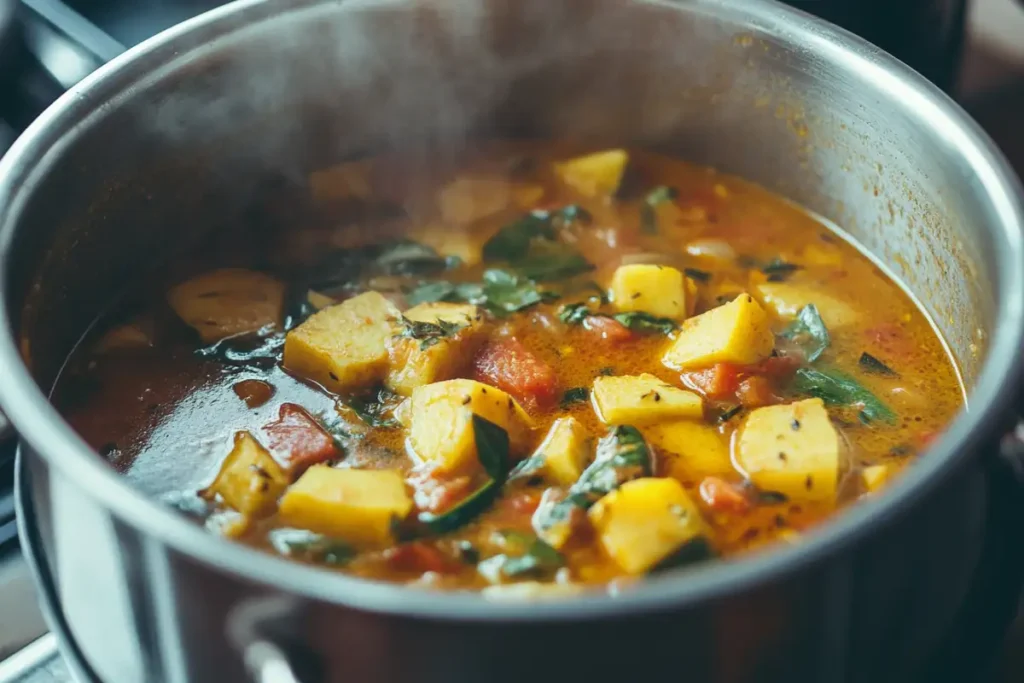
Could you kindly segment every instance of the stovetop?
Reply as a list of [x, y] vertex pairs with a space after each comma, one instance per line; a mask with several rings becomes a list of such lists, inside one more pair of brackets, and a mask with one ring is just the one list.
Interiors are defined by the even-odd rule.
[[[122, 51], [175, 24], [225, 2], [215, 0], [20, 0], [17, 35], [5, 38], [15, 46], [0, 52], [0, 93], [0, 156], [17, 135], [67, 88]], [[14, 442], [5, 436], [4, 420], [0, 414], [0, 683], [69, 683], [75, 680], [58, 653], [56, 638], [48, 632], [37, 607], [28, 571], [20, 558], [14, 520], [13, 489]], [[1024, 177], [1024, 93], [1024, 49], [1020, 53], [1015, 85], [979, 98], [959, 97], [969, 111], [984, 125]], [[1024, 616], [1013, 627], [1001, 655], [970, 683], [1006, 683], [1024, 681]], [[1019, 30], [1009, 29], [1011, 45], [1024, 33], [1024, 13], [1007, 15], [1008, 0], [975, 0], [975, 15], [987, 11], [974, 22], [983, 26], [1018, 23]], [[993, 56], [984, 49], [972, 51], [969, 43], [965, 73], [982, 69], [982, 80], [999, 80], [991, 75]]]

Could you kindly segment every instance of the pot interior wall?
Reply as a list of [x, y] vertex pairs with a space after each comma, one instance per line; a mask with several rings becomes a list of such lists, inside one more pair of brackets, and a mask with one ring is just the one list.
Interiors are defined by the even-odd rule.
[[486, 135], [523, 135], [579, 138], [588, 142], [648, 145], [746, 177], [837, 223], [904, 282], [932, 314], [971, 384], [980, 366], [997, 302], [994, 297], [993, 213], [975, 179], [952, 158], [950, 141], [914, 113], [914, 95], [854, 58], [826, 48], [813, 30], [793, 30], [758, 3], [690, 2], [680, 6], [595, 0], [559, 4], [538, 0], [415, 3], [397, 2], [304, 2], [270, 19], [279, 3], [263, 3], [194, 32], [174, 46], [150, 49], [70, 103], [68, 132], [26, 179], [33, 190], [20, 210], [16, 261], [7, 272], [11, 310], [23, 310], [19, 324], [38, 381], [48, 387], [73, 344], [112, 296], [174, 252], [229, 223], [256, 230], [253, 208], [271, 180], [300, 179], [308, 171], [366, 151], [413, 147], [424, 167]]

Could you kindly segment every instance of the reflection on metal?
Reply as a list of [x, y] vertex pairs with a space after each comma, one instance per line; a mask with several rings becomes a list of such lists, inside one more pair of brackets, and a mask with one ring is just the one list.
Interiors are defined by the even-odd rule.
[[48, 630], [38, 605], [36, 593], [29, 569], [17, 551], [3, 555], [0, 561], [0, 660], [38, 638]]
[[31, 673], [45, 665], [58, 656], [56, 637], [51, 633], [47, 633], [10, 657], [0, 662], [0, 683], [12, 683], [25, 680]]

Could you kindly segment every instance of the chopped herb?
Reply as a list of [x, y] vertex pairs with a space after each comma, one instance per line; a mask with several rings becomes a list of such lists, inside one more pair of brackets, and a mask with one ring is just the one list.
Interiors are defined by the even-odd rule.
[[801, 308], [796, 319], [787, 326], [780, 336], [793, 341], [799, 345], [803, 350], [809, 363], [815, 362], [829, 346], [831, 342], [829, 333], [815, 305], [809, 304]]
[[659, 333], [668, 335], [678, 329], [677, 323], [670, 319], [657, 317], [645, 312], [634, 311], [615, 314], [611, 317], [634, 332], [647, 333]]
[[498, 269], [490, 269], [484, 272], [482, 283], [453, 283], [446, 281], [429, 282], [420, 284], [406, 296], [410, 305], [415, 305], [419, 303], [443, 301], [468, 303], [485, 307], [492, 313], [499, 316], [525, 309], [554, 297], [554, 293], [539, 289], [534, 282], [515, 273]]
[[[371, 427], [389, 429], [396, 428], [400, 426], [397, 420], [392, 417], [385, 417], [402, 398], [386, 389], [382, 388], [377, 391], [366, 396], [357, 396], [346, 399], [343, 404], [350, 408], [365, 423]], [[331, 433], [332, 427], [321, 417], [321, 424]], [[350, 436], [345, 432], [345, 437]], [[340, 423], [340, 419], [335, 421]]]
[[422, 321], [414, 321], [402, 316], [401, 320], [402, 332], [397, 336], [414, 339], [420, 341], [420, 349], [425, 350], [435, 345], [445, 338], [451, 338], [468, 325], [462, 325], [441, 319], [434, 323]]
[[788, 278], [792, 273], [801, 268], [801, 266], [792, 263], [786, 262], [778, 258], [775, 258], [760, 267], [760, 270], [768, 276], [769, 281], [778, 282]]
[[890, 423], [895, 423], [896, 414], [871, 392], [853, 378], [834, 370], [824, 371], [808, 368], [800, 368], [796, 372], [790, 388], [797, 393], [818, 397], [831, 406], [860, 406], [859, 416], [869, 421], [880, 420]]
[[589, 317], [604, 317], [611, 318], [633, 331], [641, 333], [659, 333], [668, 335], [678, 329], [678, 325], [670, 319], [657, 317], [645, 312], [626, 312], [610, 315], [592, 311], [586, 304], [578, 303], [563, 306], [559, 313], [560, 320], [571, 325], [581, 325]]
[[648, 234], [657, 234], [658, 231], [656, 207], [662, 203], [672, 201], [679, 195], [675, 188], [664, 186], [659, 186], [650, 191], [645, 197], [641, 209], [641, 227], [642, 231]]
[[907, 444], [901, 444], [894, 446], [888, 451], [888, 455], [892, 457], [905, 457], [914, 453], [915, 451], [913, 447]]
[[777, 505], [787, 503], [789, 499], [785, 494], [775, 491], [765, 491], [757, 490], [756, 503], [763, 505]]
[[356, 552], [352, 546], [341, 540], [332, 538], [306, 530], [290, 528], [279, 528], [269, 532], [268, 539], [273, 548], [279, 553], [283, 555], [311, 562], [317, 562], [332, 565], [343, 565], [356, 556]]
[[717, 423], [722, 424], [728, 421], [743, 411], [743, 405], [732, 405], [724, 408], [719, 414], [716, 420]]
[[589, 397], [589, 389], [585, 387], [576, 387], [568, 390], [564, 393], [559, 406], [564, 410], [577, 403], [586, 402]]
[[711, 276], [710, 272], [705, 271], [694, 268], [685, 268], [684, 273], [689, 277], [698, 282], [706, 282], [710, 280]]
[[865, 352], [861, 354], [858, 362], [859, 366], [866, 372], [871, 374], [875, 374], [887, 377], [899, 377], [897, 373], [884, 363], [875, 357]]
[[488, 261], [500, 260], [513, 261], [520, 259], [526, 256], [534, 239], [540, 238], [548, 240], [555, 240], [555, 234], [550, 216], [547, 212], [533, 212], [502, 228], [483, 245], [482, 252], [483, 258]]

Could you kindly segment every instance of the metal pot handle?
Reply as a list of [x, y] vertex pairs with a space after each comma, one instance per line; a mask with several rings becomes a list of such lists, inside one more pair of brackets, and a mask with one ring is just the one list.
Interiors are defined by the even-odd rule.
[[302, 683], [284, 649], [273, 640], [267, 631], [270, 625], [294, 615], [297, 611], [294, 599], [278, 595], [270, 595], [244, 600], [230, 610], [226, 622], [226, 632], [229, 640], [238, 652], [253, 683]]

